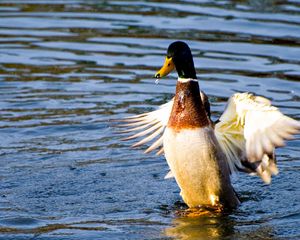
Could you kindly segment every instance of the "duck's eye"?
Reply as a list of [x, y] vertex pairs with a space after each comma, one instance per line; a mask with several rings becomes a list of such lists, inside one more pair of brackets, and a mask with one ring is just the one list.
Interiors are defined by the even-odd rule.
[[170, 62], [168, 65], [169, 68], [170, 64]]

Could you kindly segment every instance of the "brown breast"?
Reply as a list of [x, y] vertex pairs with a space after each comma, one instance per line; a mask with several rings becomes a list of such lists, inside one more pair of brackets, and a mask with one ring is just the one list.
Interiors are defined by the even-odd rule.
[[176, 89], [176, 93], [172, 110], [168, 124], [168, 126], [176, 131], [180, 131], [182, 129], [187, 129], [198, 128], [204, 127], [209, 125], [209, 120], [206, 113], [204, 106], [201, 100], [198, 82], [194, 81], [183, 82], [177, 81]]

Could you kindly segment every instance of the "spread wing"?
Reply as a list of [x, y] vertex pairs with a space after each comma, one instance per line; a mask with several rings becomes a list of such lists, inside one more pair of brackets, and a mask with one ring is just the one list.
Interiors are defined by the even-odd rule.
[[226, 109], [215, 126], [215, 134], [226, 156], [231, 172], [238, 170], [258, 174], [266, 184], [271, 182], [271, 176], [278, 173], [274, 151], [276, 147], [284, 146], [284, 140], [292, 139], [294, 135], [300, 130], [300, 123], [297, 121], [284, 115], [265, 98], [247, 93], [236, 93], [229, 100]]
[[163, 140], [163, 133], [167, 125], [171, 112], [173, 104], [174, 99], [160, 106], [157, 110], [150, 112], [126, 118], [122, 121], [126, 123], [118, 126], [128, 128], [121, 133], [131, 133], [138, 132], [135, 134], [130, 136], [123, 139], [124, 140], [128, 140], [144, 137], [139, 141], [131, 146], [136, 147], [147, 143], [152, 142], [151, 146], [146, 149], [144, 153], [148, 153], [156, 149], [160, 148], [161, 149], [157, 152], [157, 156], [163, 153], [163, 146], [162, 148]]

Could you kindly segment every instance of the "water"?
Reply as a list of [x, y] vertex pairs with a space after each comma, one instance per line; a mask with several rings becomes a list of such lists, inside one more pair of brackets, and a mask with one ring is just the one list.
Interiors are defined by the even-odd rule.
[[153, 76], [163, 63], [167, 46], [174, 40], [183, 39], [192, 47], [201, 88], [210, 96], [215, 120], [220, 115], [229, 96], [236, 91], [250, 91], [267, 97], [286, 114], [300, 120], [300, 60], [300, 2], [295, 0], [286, 1], [264, 0], [234, 1], [134, 1], [104, 1], [56, 0], [50, 1], [17, 0], [13, 1], [0, 1], [0, 233], [0, 239], [269, 239], [300, 239], [299, 221], [300, 217], [299, 192], [300, 163], [299, 152], [300, 140], [298, 136], [283, 149], [277, 150], [280, 173], [268, 187], [257, 178], [241, 175], [233, 179], [235, 188], [244, 202], [238, 209], [226, 215], [211, 214], [203, 217], [190, 218], [179, 215], [184, 207], [175, 181], [162, 179], [168, 170], [164, 158], [151, 155], [143, 155], [141, 150], [130, 149], [131, 142], [122, 142], [109, 119], [123, 117], [152, 110], [172, 97], [175, 90], [174, 74], [156, 84]]

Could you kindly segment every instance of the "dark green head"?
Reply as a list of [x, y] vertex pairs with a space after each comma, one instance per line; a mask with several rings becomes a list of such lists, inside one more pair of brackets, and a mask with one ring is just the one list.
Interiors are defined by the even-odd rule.
[[183, 78], [191, 78], [196, 79], [196, 72], [194, 66], [193, 57], [190, 49], [188, 45], [185, 43], [181, 41], [177, 41], [170, 44], [167, 51], [167, 56], [164, 64], [162, 68], [157, 72], [155, 76], [156, 78], [160, 78], [165, 76], [169, 74], [175, 67], [178, 74], [178, 77]]

